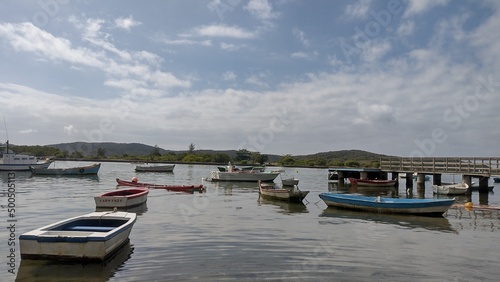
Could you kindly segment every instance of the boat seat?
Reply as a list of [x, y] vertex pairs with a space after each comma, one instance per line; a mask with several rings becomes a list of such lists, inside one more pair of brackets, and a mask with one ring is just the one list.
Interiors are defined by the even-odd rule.
[[100, 232], [108, 232], [114, 229], [116, 227], [102, 226], [70, 226], [66, 228], [66, 230], [77, 231]]

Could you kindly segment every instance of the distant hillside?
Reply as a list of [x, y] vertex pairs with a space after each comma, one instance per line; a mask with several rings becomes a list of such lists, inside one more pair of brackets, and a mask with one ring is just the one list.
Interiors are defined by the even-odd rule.
[[[50, 147], [56, 148], [62, 151], [66, 151], [70, 154], [77, 151], [81, 153], [86, 157], [91, 156], [96, 156], [98, 149], [104, 149], [106, 152], [106, 156], [120, 156], [127, 155], [138, 156], [149, 155], [156, 147], [137, 143], [119, 143], [105, 142], [101, 143], [77, 142], [71, 143], [66, 143], [46, 145]], [[168, 152], [168, 151], [158, 147], [159, 153], [164, 154]]]
[[333, 160], [344, 161], [349, 160], [353, 160], [357, 161], [361, 160], [370, 161], [378, 161], [382, 157], [389, 157], [386, 155], [373, 153], [361, 150], [341, 150], [339, 151], [335, 151], [323, 152], [307, 155], [299, 155], [293, 157], [299, 160], [310, 159], [314, 159], [321, 158], [326, 160], [327, 162]]
[[[99, 149], [105, 150], [106, 157], [120, 157], [125, 155], [132, 156], [146, 156], [151, 154], [156, 147], [139, 143], [118, 143], [106, 142], [100, 143], [74, 142], [72, 143], [53, 144], [46, 146], [56, 148], [62, 151], [66, 151], [70, 154], [77, 151], [81, 153], [86, 157], [96, 156]], [[328, 163], [332, 161], [339, 161], [343, 162], [348, 160], [353, 161], [377, 161], [382, 157], [387, 157], [386, 155], [378, 154], [360, 150], [343, 150], [339, 151], [334, 151], [315, 153], [316, 154], [290, 156], [297, 161], [323, 159]], [[194, 150], [195, 153], [200, 155], [227, 154], [231, 159], [235, 159], [237, 150]], [[161, 155], [169, 153], [180, 154], [187, 153], [187, 150], [176, 151], [166, 150], [162, 148], [157, 148]], [[267, 154], [269, 163], [275, 163], [284, 157], [281, 155]]]

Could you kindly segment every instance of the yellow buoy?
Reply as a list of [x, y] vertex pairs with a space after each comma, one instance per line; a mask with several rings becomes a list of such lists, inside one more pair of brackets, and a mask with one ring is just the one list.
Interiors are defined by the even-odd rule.
[[464, 207], [467, 209], [472, 209], [473, 207], [473, 203], [472, 202], [468, 202], [464, 204]]

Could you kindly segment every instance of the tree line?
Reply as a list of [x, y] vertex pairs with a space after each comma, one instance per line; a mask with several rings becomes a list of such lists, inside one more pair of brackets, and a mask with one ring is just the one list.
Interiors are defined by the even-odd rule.
[[268, 164], [290, 167], [359, 167], [379, 167], [379, 162], [374, 160], [346, 159], [329, 159], [322, 157], [300, 158], [287, 154], [272, 163], [269, 163], [269, 155], [258, 152], [253, 152], [246, 149], [236, 150], [234, 156], [224, 153], [216, 152], [206, 153], [196, 152], [194, 143], [191, 143], [186, 152], [177, 153], [169, 151], [162, 154], [160, 149], [156, 144], [149, 154], [145, 155], [135, 155], [123, 154], [111, 156], [107, 154], [106, 149], [98, 147], [92, 154], [83, 154], [83, 152], [75, 151], [70, 152], [52, 147], [39, 145], [33, 146], [21, 145], [11, 146], [10, 149], [16, 153], [21, 154], [29, 154], [38, 157], [53, 157], [57, 159], [80, 160], [117, 160], [132, 161], [155, 162], [194, 163], [207, 163], [226, 164], [230, 162], [237, 164]]

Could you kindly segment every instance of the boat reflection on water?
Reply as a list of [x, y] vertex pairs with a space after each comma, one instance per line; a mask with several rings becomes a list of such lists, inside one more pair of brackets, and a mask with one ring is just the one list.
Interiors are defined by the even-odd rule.
[[263, 198], [259, 195], [258, 202], [259, 205], [268, 205], [278, 207], [277, 212], [285, 214], [300, 213], [307, 213], [309, 212], [305, 204], [301, 203], [285, 202], [286, 201], [271, 200]]
[[204, 183], [204, 185], [206, 185], [208, 191], [211, 188], [222, 190], [218, 192], [227, 195], [232, 195], [233, 193], [233, 189], [237, 189], [239, 194], [240, 193], [244, 193], [246, 192], [251, 193], [255, 193], [256, 190], [258, 194], [259, 187], [257, 182], [214, 182], [210, 183]]
[[361, 194], [365, 196], [375, 196], [394, 197], [398, 197], [398, 190], [392, 187], [373, 187], [353, 186], [353, 190], [352, 188], [351, 193], [357, 193]]
[[[148, 208], [147, 207], [147, 202], [144, 203], [140, 205], [128, 208], [116, 208], [117, 211], [124, 211], [128, 212], [135, 213], [138, 215], [141, 215], [147, 212]], [[97, 208], [97, 206], [95, 212], [110, 211], [114, 210], [114, 208], [101, 207]]]
[[405, 229], [421, 228], [427, 230], [446, 232], [454, 233], [458, 233], [451, 225], [447, 218], [441, 217], [432, 217], [408, 215], [390, 214], [383, 214], [358, 211], [345, 210], [332, 207], [327, 207], [319, 216], [323, 217], [352, 220], [353, 219], [377, 223], [395, 225]]
[[83, 281], [87, 282], [102, 281], [108, 281], [131, 256], [133, 252], [133, 248], [128, 241], [124, 246], [119, 249], [113, 256], [103, 262], [90, 263], [84, 263], [48, 260], [21, 260], [16, 279], [19, 282], [24, 281], [28, 282], [33, 281]]

